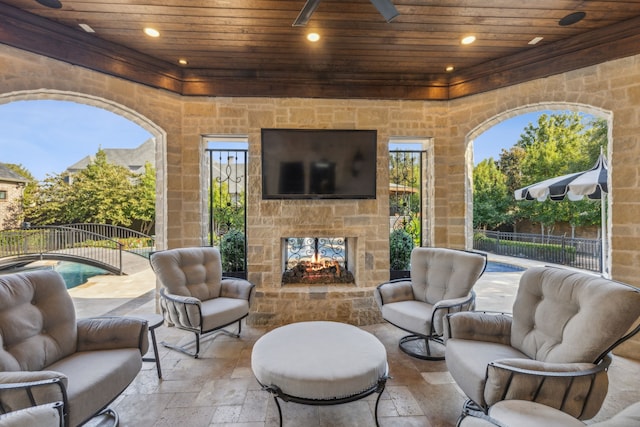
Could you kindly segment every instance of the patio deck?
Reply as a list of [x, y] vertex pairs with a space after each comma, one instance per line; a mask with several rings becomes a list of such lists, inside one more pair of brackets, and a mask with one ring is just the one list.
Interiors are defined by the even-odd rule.
[[[221, 333], [203, 341], [200, 359], [194, 359], [159, 346], [163, 375], [163, 380], [158, 380], [154, 363], [144, 363], [143, 369], [134, 382], [112, 405], [119, 413], [121, 427], [214, 427], [261, 427], [278, 425], [278, 415], [272, 396], [261, 390], [251, 371], [250, 360], [252, 346], [268, 329], [243, 326], [242, 337], [236, 340]], [[444, 427], [454, 426], [465, 398], [448, 373], [444, 361], [432, 362], [411, 358], [399, 350], [397, 344], [404, 332], [386, 323], [361, 327], [380, 339], [387, 351], [391, 377], [381, 398], [378, 412], [381, 427], [402, 426]], [[103, 314], [130, 315], [155, 312], [155, 276], [148, 270], [131, 276], [99, 277], [71, 291], [80, 317]], [[362, 400], [342, 405], [323, 407], [307, 406], [291, 403], [282, 403], [284, 426], [374, 426], [373, 410], [377, 394]], [[640, 374], [640, 362], [615, 356], [610, 371], [610, 389], [603, 408], [593, 420], [606, 419], [629, 404], [640, 400], [640, 391], [636, 381]], [[485, 273], [476, 286], [478, 310], [510, 311], [518, 281], [521, 273]], [[173, 328], [160, 327], [156, 331], [159, 340], [191, 339], [191, 335]], [[528, 266], [528, 261], [490, 257], [490, 259]], [[93, 427], [102, 426], [100, 421], [88, 424]]]

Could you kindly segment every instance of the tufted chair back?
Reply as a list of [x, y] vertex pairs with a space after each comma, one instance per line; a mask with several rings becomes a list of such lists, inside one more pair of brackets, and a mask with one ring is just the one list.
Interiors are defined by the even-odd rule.
[[171, 294], [187, 297], [193, 297], [199, 300], [204, 301], [219, 297], [221, 290], [222, 268], [220, 252], [214, 247], [194, 247], [192, 248], [184, 248], [172, 249], [154, 253], [151, 259], [152, 266], [157, 275], [162, 278], [161, 283], [167, 290]]
[[597, 362], [622, 335], [629, 330], [640, 314], [640, 293], [630, 286], [600, 277], [558, 268], [538, 267], [529, 269], [522, 275], [513, 308], [513, 320], [511, 330], [511, 345], [533, 359], [549, 363]]
[[444, 248], [417, 247], [412, 250], [411, 257], [411, 281], [414, 299], [429, 304], [435, 304], [440, 301], [464, 297], [469, 294], [473, 286], [484, 271], [485, 259], [475, 254], [463, 251]]
[[0, 275], [0, 347], [0, 371], [38, 371], [75, 352], [77, 344], [77, 332], [75, 310], [63, 278], [53, 270], [34, 270], [4, 276]]

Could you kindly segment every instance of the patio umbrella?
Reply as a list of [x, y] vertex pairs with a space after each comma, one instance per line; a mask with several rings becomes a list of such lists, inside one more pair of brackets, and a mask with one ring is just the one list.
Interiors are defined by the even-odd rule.
[[601, 200], [602, 246], [602, 269], [603, 275], [607, 276], [605, 258], [607, 254], [606, 245], [606, 199], [608, 191], [608, 170], [606, 157], [601, 153], [595, 165], [590, 169], [585, 171], [563, 175], [532, 184], [528, 186], [515, 191], [515, 196], [516, 200], [533, 200], [544, 201], [548, 198], [555, 201], [559, 201], [567, 198], [572, 201], [582, 200], [585, 197], [595, 200]]

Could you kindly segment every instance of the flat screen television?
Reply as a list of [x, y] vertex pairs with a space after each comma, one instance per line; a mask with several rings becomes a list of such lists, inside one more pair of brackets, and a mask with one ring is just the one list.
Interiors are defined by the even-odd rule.
[[317, 130], [295, 129], [262, 129], [261, 135], [262, 143], [262, 199], [376, 199], [377, 142], [377, 130]]

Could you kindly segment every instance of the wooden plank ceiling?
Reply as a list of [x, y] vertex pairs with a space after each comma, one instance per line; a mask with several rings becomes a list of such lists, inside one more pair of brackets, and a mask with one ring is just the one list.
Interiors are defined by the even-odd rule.
[[[12, 46], [185, 95], [362, 98], [443, 100], [453, 99], [622, 57], [640, 53], [640, 0], [393, 0], [400, 15], [388, 24], [369, 0], [322, 0], [305, 27], [292, 26], [305, 0], [61, 0], [62, 8], [47, 7], [35, 0], [2, 0], [0, 4], [0, 42]], [[585, 18], [572, 25], [559, 25], [561, 19], [575, 12], [585, 12]], [[160, 37], [152, 38], [143, 33], [144, 27], [152, 27], [160, 31]], [[321, 35], [317, 43], [306, 41], [306, 34], [312, 30]], [[466, 35], [475, 35], [476, 41], [469, 46], [459, 43]], [[86, 24], [96, 32], [87, 34], [79, 25]], [[543, 38], [536, 44], [528, 44], [536, 37]], [[178, 64], [179, 59], [187, 60], [187, 65]]]

